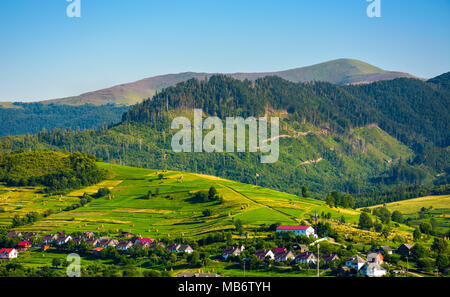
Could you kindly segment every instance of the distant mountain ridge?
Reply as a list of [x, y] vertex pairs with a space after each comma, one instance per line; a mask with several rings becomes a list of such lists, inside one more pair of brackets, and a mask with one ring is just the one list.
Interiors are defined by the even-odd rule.
[[[296, 82], [323, 81], [341, 85], [356, 84], [365, 84], [385, 80], [390, 80], [403, 77], [410, 78], [416, 78], [412, 75], [407, 73], [387, 71], [364, 62], [358, 60], [348, 59], [339, 59], [310, 66], [275, 72], [247, 73], [231, 73], [226, 75], [239, 80], [254, 80], [268, 76], [277, 76], [289, 81]], [[52, 103], [66, 105], [82, 105], [87, 104], [102, 105], [107, 104], [130, 105], [140, 102], [144, 99], [152, 97], [156, 92], [162, 89], [193, 78], [200, 79], [209, 78], [220, 73], [207, 73], [185, 72], [185, 73], [162, 75], [143, 79], [135, 82], [123, 84], [100, 90], [86, 93], [77, 96], [43, 101], [43, 103]]]

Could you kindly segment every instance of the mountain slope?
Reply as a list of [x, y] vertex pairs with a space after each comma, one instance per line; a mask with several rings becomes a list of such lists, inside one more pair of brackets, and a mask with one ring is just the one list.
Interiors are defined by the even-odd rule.
[[[315, 65], [278, 72], [252, 73], [233, 73], [224, 75], [241, 80], [255, 80], [267, 76], [276, 76], [294, 82], [323, 81], [342, 85], [347, 84], [360, 84], [383, 80], [390, 80], [401, 77], [414, 77], [406, 73], [386, 71], [361, 61], [349, 59], [339, 59]], [[185, 73], [164, 75], [149, 78], [130, 83], [66, 98], [43, 101], [46, 103], [52, 103], [72, 105], [82, 105], [86, 103], [98, 105], [108, 104], [131, 105], [153, 96], [155, 92], [176, 84], [193, 78], [200, 79], [209, 78], [216, 74], [210, 73], [201, 73], [187, 72]]]
[[[213, 76], [207, 81], [190, 80], [166, 89], [151, 99], [137, 105], [124, 115], [122, 123], [108, 129], [79, 132], [53, 131], [25, 137], [21, 136], [2, 138], [1, 142], [6, 150], [25, 149], [43, 149], [81, 151], [93, 154], [105, 161], [137, 166], [195, 172], [224, 177], [291, 193], [299, 194], [303, 185], [307, 185], [311, 192], [322, 195], [332, 190], [354, 193], [387, 189], [400, 183], [433, 184], [438, 173], [445, 178], [445, 169], [449, 167], [449, 159], [446, 147], [449, 136], [447, 96], [434, 89], [429, 83], [414, 79], [399, 79], [358, 86], [340, 86], [321, 82], [304, 84], [290, 82], [277, 77], [267, 77], [254, 82], [237, 80], [224, 76]], [[252, 116], [275, 115], [280, 117], [280, 135], [287, 135], [280, 140], [280, 158], [276, 164], [260, 164], [259, 154], [247, 153], [174, 153], [171, 148], [171, 137], [176, 131], [170, 129], [171, 119], [179, 115], [190, 116], [194, 107], [203, 109], [205, 115], [216, 115], [221, 118], [238, 115], [245, 117]]]
[[[183, 172], [169, 171], [163, 173], [163, 180], [158, 177], [161, 171], [99, 163], [98, 166], [109, 171], [109, 177], [96, 185], [78, 190], [62, 196], [45, 197], [36, 189], [14, 188], [15, 192], [3, 193], [1, 191], [11, 189], [0, 186], [0, 206], [4, 211], [0, 215], [0, 226], [8, 226], [15, 215], [21, 216], [32, 211], [41, 213], [50, 208], [55, 213], [34, 223], [15, 229], [22, 231], [54, 232], [62, 229], [67, 232], [92, 231], [100, 230], [113, 232], [119, 229], [152, 238], [171, 237], [192, 237], [214, 231], [233, 229], [233, 220], [239, 219], [249, 227], [269, 226], [276, 223], [289, 224], [298, 224], [303, 220], [308, 220], [316, 213], [328, 212], [337, 219], [344, 215], [348, 223], [357, 223], [360, 211], [348, 209], [328, 208], [323, 201], [301, 197], [211, 176]], [[102, 187], [109, 187], [112, 195], [94, 199], [83, 207], [72, 210], [61, 211], [72, 204], [86, 193], [90, 195], [94, 194]], [[208, 191], [211, 186], [215, 187], [222, 201], [198, 202], [193, 200], [193, 194], [199, 191]], [[207, 209], [212, 211], [211, 216], [204, 216], [203, 211]], [[22, 208], [13, 207], [18, 203], [22, 204]], [[155, 195], [147, 199], [149, 191]]]

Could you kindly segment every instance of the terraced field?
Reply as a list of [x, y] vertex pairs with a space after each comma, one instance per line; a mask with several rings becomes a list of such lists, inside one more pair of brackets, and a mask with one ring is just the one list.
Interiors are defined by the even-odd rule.
[[[127, 167], [103, 163], [99, 163], [99, 166], [110, 171], [108, 179], [94, 186], [75, 191], [65, 196], [46, 196], [40, 193], [41, 188], [12, 188], [0, 187], [0, 207], [4, 210], [0, 215], [0, 225], [9, 225], [14, 214], [22, 216], [32, 211], [43, 213], [51, 208], [55, 213], [33, 224], [20, 227], [18, 231], [28, 231], [51, 232], [62, 230], [67, 232], [80, 231], [101, 231], [114, 233], [121, 230], [154, 238], [188, 236], [197, 236], [212, 231], [233, 228], [233, 219], [239, 219], [248, 227], [274, 224], [272, 223], [295, 224], [308, 219], [316, 212], [331, 212], [336, 219], [343, 215], [350, 222], [356, 222], [360, 213], [352, 210], [330, 209], [321, 201], [306, 198], [210, 176], [179, 172], [164, 172], [155, 170]], [[95, 199], [85, 206], [71, 211], [63, 211], [64, 208], [77, 202], [84, 193], [94, 194], [102, 187], [108, 187], [112, 192], [110, 196]], [[192, 194], [198, 191], [207, 191], [211, 186], [215, 186], [224, 203], [215, 202], [201, 203], [191, 202]], [[212, 215], [208, 217], [203, 216], [204, 209], [212, 209]], [[146, 196], [149, 191], [160, 193], [147, 200]], [[158, 177], [160, 173], [164, 174], [163, 180]]]

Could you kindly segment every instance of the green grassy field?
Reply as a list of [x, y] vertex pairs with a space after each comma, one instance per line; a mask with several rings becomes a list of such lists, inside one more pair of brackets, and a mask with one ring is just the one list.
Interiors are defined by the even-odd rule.
[[[399, 211], [408, 219], [412, 225], [418, 225], [423, 222], [429, 222], [431, 218], [434, 218], [437, 224], [436, 226], [436, 230], [442, 232], [447, 232], [450, 228], [450, 195], [442, 195], [440, 196], [429, 196], [386, 204], [386, 206], [391, 212], [395, 211]], [[422, 207], [426, 209], [424, 212], [421, 212]], [[369, 207], [374, 208], [381, 206], [381, 205]]]
[[[355, 211], [332, 209], [327, 208], [322, 201], [307, 199], [251, 185], [244, 184], [211, 176], [178, 172], [166, 172], [99, 163], [99, 166], [110, 171], [108, 179], [96, 185], [72, 192], [64, 196], [46, 196], [40, 193], [41, 188], [14, 188], [0, 187], [0, 207], [4, 208], [0, 216], [0, 224], [4, 226], [9, 224], [14, 215], [23, 215], [32, 211], [42, 212], [51, 208], [55, 213], [31, 225], [23, 226], [16, 230], [23, 231], [53, 232], [61, 229], [67, 232], [80, 231], [97, 231], [114, 232], [122, 230], [154, 238], [188, 236], [197, 236], [211, 231], [232, 228], [232, 219], [239, 218], [249, 227], [276, 223], [297, 224], [314, 212], [326, 210], [337, 216], [342, 210], [350, 220], [356, 221], [360, 213]], [[94, 194], [102, 187], [108, 187], [112, 192], [111, 197], [96, 198], [86, 206], [70, 211], [60, 211], [77, 201], [84, 193]], [[207, 191], [212, 186], [216, 187], [224, 202], [195, 203], [190, 200], [191, 194], [201, 190]], [[149, 191], [155, 193], [158, 188], [160, 194], [148, 199], [144, 198]], [[212, 217], [206, 217], [201, 213], [206, 209], [213, 209]], [[165, 174], [163, 180], [158, 177], [159, 173]]]
[[[146, 169], [122, 166], [106, 163], [98, 163], [99, 167], [109, 170], [107, 179], [98, 184], [63, 195], [54, 196], [42, 194], [40, 187], [30, 187], [24, 188], [0, 186], [0, 226], [9, 226], [15, 215], [23, 216], [28, 213], [34, 211], [42, 213], [50, 209], [55, 213], [32, 224], [18, 227], [16, 231], [41, 233], [63, 231], [68, 233], [80, 231], [103, 232], [116, 235], [119, 230], [156, 239], [187, 237], [196, 238], [213, 231], [234, 229], [233, 219], [240, 219], [247, 229], [251, 232], [262, 225], [268, 226], [275, 223], [284, 224], [299, 224], [303, 221], [308, 224], [312, 223], [311, 218], [316, 212], [320, 215], [330, 213], [334, 227], [344, 234], [355, 234], [354, 237], [367, 242], [379, 236], [372, 232], [360, 230], [356, 228], [360, 214], [359, 210], [336, 208], [330, 208], [322, 201], [309, 198], [305, 198], [252, 185], [245, 184], [216, 177], [191, 173]], [[95, 194], [101, 187], [108, 187], [111, 191], [111, 195], [93, 200], [86, 206], [64, 212], [64, 208], [78, 202], [84, 193]], [[196, 191], [207, 191], [212, 185], [216, 188], [219, 195], [223, 197], [223, 202], [194, 203], [191, 198]], [[403, 224], [392, 231], [391, 236], [398, 234], [410, 239], [412, 229]], [[205, 217], [202, 212], [209, 208], [213, 215]], [[146, 199], [148, 191], [159, 194]], [[347, 224], [337, 223], [343, 215]], [[158, 178], [160, 173], [164, 175], [163, 179]]]

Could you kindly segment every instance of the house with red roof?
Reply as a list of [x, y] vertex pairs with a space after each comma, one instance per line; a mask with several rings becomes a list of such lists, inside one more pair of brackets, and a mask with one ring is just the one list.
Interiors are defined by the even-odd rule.
[[282, 251], [287, 251], [287, 249], [285, 248], [274, 248], [272, 251], [274, 254]]
[[25, 251], [32, 246], [32, 243], [29, 241], [23, 241], [19, 243], [18, 242], [18, 247], [19, 251]]
[[295, 234], [299, 236], [304, 235], [310, 237], [308, 236], [312, 236], [317, 237], [315, 233], [315, 229], [310, 226], [304, 226], [286, 225], [282, 225], [278, 227], [277, 227], [276, 231], [279, 232], [292, 232]]
[[382, 264], [384, 263], [383, 259], [383, 255], [381, 253], [375, 252], [371, 252], [367, 254], [367, 261], [373, 263]]
[[117, 244], [116, 249], [125, 251], [129, 249], [133, 246], [133, 243], [130, 241], [122, 241]]
[[154, 241], [149, 238], [139, 238], [133, 243], [136, 244], [150, 244]]
[[18, 254], [18, 251], [16, 249], [12, 248], [3, 248], [1, 249], [0, 250], [0, 259], [10, 259], [17, 258]]
[[103, 249], [104, 251], [104, 248], [102, 247], [97, 247], [95, 248], [94, 248], [91, 250], [94, 254], [98, 256]]

